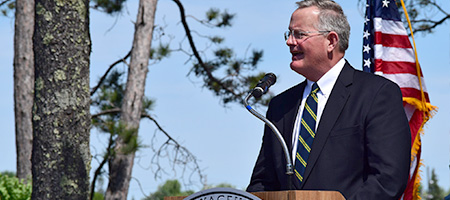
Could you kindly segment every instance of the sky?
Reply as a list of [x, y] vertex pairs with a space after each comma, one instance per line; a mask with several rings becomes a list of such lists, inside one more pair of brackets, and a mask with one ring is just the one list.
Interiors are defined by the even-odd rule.
[[[231, 104], [224, 107], [220, 100], [202, 86], [202, 80], [188, 74], [192, 63], [183, 52], [174, 52], [167, 58], [158, 63], [150, 65], [146, 83], [145, 94], [156, 101], [152, 115], [169, 134], [196, 156], [206, 178], [207, 184], [216, 185], [220, 183], [228, 183], [239, 189], [245, 189], [249, 182], [252, 170], [260, 148], [264, 124], [248, 112], [241, 104]], [[296, 9], [295, 1], [217, 0], [213, 1], [199, 0], [183, 0], [186, 14], [202, 20], [208, 8], [218, 8], [236, 14], [232, 27], [223, 29], [206, 28], [195, 21], [192, 17], [188, 19], [189, 26], [198, 33], [193, 35], [200, 49], [207, 49], [208, 45], [199, 35], [220, 35], [226, 38], [225, 45], [234, 48], [237, 57], [248, 56], [251, 49], [259, 49], [264, 51], [264, 55], [258, 67], [257, 72], [272, 72], [277, 75], [277, 82], [271, 89], [271, 93], [278, 94], [305, 79], [289, 69], [289, 65], [291, 56], [282, 35], [287, 29], [291, 13]], [[450, 156], [450, 107], [448, 103], [450, 96], [450, 34], [448, 22], [437, 28], [433, 34], [426, 35], [420, 34], [415, 35], [418, 54], [426, 85], [432, 104], [440, 108], [434, 117], [426, 124], [422, 138], [422, 178], [425, 185], [431, 169], [435, 169], [440, 185], [446, 190], [450, 189], [450, 172], [449, 168]], [[112, 17], [91, 9], [91, 37], [92, 41], [91, 68], [91, 86], [92, 88], [111, 63], [124, 56], [131, 48], [138, 1], [128, 1], [122, 15]], [[13, 90], [13, 47], [14, 19], [10, 17], [0, 17], [0, 90], [4, 96], [0, 100], [0, 127], [2, 127], [0, 146], [1, 158], [0, 171], [15, 171], [16, 162], [15, 147]], [[141, 142], [146, 146], [138, 151], [129, 192], [128, 198], [141, 199], [167, 180], [177, 178], [183, 172], [167, 169], [167, 173], [155, 180], [154, 173], [155, 167], [150, 164], [153, 153], [151, 144], [161, 144], [165, 139], [151, 121], [142, 120], [139, 132]], [[351, 26], [350, 45], [345, 57], [355, 68], [361, 69], [362, 61], [362, 49], [363, 11], [354, 1], [337, 0], [343, 7]], [[184, 30], [181, 25], [177, 6], [171, 0], [162, 0], [157, 3], [156, 23], [164, 28], [166, 41], [172, 38], [171, 49], [177, 49], [183, 38]], [[101, 153], [106, 144], [105, 135], [94, 130], [91, 134], [91, 151], [93, 155]], [[184, 189], [200, 190], [200, 184], [185, 184]], [[450, 1], [440, 1], [443, 8], [450, 8]], [[266, 110], [262, 106], [255, 109], [264, 115]], [[93, 171], [98, 164], [97, 160], [93, 159]], [[118, 69], [124, 70], [125, 66], [119, 64]], [[182, 46], [188, 48], [185, 41]], [[209, 46], [210, 51], [215, 46]]]

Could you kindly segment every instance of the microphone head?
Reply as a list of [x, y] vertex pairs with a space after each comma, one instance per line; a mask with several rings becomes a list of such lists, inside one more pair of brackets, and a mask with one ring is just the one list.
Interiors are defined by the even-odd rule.
[[267, 73], [263, 79], [265, 79], [267, 76], [268, 85], [269, 83], [268, 87], [269, 87], [276, 83], [276, 79], [277, 79], [275, 74], [271, 73]]
[[265, 93], [262, 88], [259, 87], [255, 87], [252, 91], [252, 96], [258, 99]]
[[255, 98], [259, 98], [268, 91], [269, 87], [273, 85], [276, 81], [276, 77], [275, 74], [271, 73], [267, 73], [258, 83], [254, 89], [253, 88], [252, 94]]

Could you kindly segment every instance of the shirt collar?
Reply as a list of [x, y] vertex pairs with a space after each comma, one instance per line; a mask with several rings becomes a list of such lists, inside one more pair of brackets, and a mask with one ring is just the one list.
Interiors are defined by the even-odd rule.
[[[317, 83], [320, 89], [319, 93], [322, 93], [325, 97], [329, 96], [338, 77], [341, 71], [345, 64], [345, 59], [341, 58], [335, 65], [318, 80]], [[310, 90], [312, 86], [312, 84], [315, 82], [308, 80], [307, 81], [307, 86]]]

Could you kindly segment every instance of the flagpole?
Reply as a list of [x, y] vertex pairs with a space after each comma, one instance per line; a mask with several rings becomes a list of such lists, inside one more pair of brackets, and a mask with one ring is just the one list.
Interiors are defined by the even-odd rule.
[[[421, 107], [417, 107], [422, 111], [423, 119], [421, 124], [419, 128], [412, 146], [411, 159], [417, 159], [417, 154], [421, 147], [421, 133], [423, 133], [423, 127], [425, 123], [429, 120], [431, 110], [435, 110], [435, 107], [430, 104], [426, 102], [427, 100], [424, 93], [422, 82], [422, 77], [420, 65], [418, 61], [417, 49], [416, 46], [412, 27], [406, 7], [404, 1], [400, 0], [411, 34], [412, 39], [415, 58], [416, 68], [420, 90], [421, 96]], [[415, 170], [416, 172], [414, 181], [412, 199], [420, 199], [417, 191], [421, 181], [420, 172], [419, 168], [421, 167], [422, 163], [420, 159], [416, 160], [417, 164]], [[410, 103], [418, 104], [414, 101]], [[410, 101], [405, 101], [408, 102]]]
[[422, 107], [424, 112], [423, 114], [425, 119], [422, 125], [428, 120], [428, 115], [425, 113], [428, 112], [430, 110], [427, 106], [422, 83], [422, 76], [420, 68], [420, 65], [418, 61], [418, 58], [414, 36], [412, 26], [410, 21], [409, 16], [407, 11], [403, 0], [400, 0], [403, 8], [408, 25], [410, 29], [414, 52], [416, 62], [416, 68], [419, 84], [420, 88], [421, 96]]

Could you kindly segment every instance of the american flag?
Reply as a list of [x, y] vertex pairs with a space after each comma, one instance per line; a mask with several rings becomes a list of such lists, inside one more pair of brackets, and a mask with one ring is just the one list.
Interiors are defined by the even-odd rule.
[[411, 146], [412, 144], [410, 175], [407, 187], [402, 197], [404, 199], [418, 199], [418, 187], [420, 183], [419, 166], [420, 168], [421, 142], [420, 136], [424, 123], [430, 118], [430, 113], [434, 108], [430, 103], [420, 67], [416, 61], [416, 55], [411, 44], [407, 33], [401, 20], [395, 0], [367, 0], [363, 39], [363, 70], [383, 76], [398, 84], [401, 89], [403, 97], [403, 104], [408, 118], [411, 131]]

